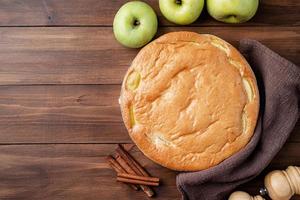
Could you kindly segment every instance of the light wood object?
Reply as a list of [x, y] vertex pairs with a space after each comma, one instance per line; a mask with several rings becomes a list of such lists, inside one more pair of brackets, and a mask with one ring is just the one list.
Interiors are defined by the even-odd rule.
[[294, 194], [299, 195], [300, 193], [300, 167], [293, 166], [289, 166], [286, 170], [276, 170], [269, 173], [265, 178], [265, 186], [268, 192], [268, 195], [274, 200], [289, 200]]
[[[300, 167], [294, 166], [290, 166], [285, 170], [276, 170], [271, 172], [266, 176], [264, 181], [265, 187], [260, 190], [262, 195], [268, 194], [271, 199], [274, 200], [288, 200], [294, 195], [300, 195]], [[260, 195], [252, 197], [248, 193], [240, 191], [236, 191], [230, 195], [229, 200], [264, 200], [264, 198]]]
[[259, 196], [251, 196], [247, 193], [242, 191], [237, 191], [233, 193], [232, 193], [229, 198], [228, 200], [265, 200], [265, 199], [258, 195]]

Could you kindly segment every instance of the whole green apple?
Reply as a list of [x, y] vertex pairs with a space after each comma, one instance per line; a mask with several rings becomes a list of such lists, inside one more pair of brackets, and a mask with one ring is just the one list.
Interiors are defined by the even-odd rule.
[[228, 23], [242, 23], [247, 21], [251, 19], [255, 14], [258, 8], [259, 2], [259, 0], [207, 0], [207, 9], [210, 15], [217, 20], [220, 21]]
[[115, 16], [113, 24], [113, 31], [116, 39], [123, 45], [127, 47], [134, 48], [138, 48], [143, 46], [149, 42], [153, 38], [157, 31], [158, 24], [157, 17], [153, 9], [147, 4], [143, 2], [139, 1], [132, 1], [123, 5], [119, 10]]
[[185, 25], [193, 23], [200, 15], [202, 11], [204, 4], [204, 0], [159, 0], [159, 6], [162, 13], [168, 20], [174, 23], [182, 25]]

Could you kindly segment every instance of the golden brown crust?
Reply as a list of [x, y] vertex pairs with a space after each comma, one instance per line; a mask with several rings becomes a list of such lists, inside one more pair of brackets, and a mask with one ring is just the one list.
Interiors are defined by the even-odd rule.
[[125, 125], [132, 139], [143, 153], [154, 161], [170, 169], [185, 171], [203, 170], [218, 164], [244, 147], [252, 137], [256, 124], [259, 108], [259, 95], [256, 80], [251, 68], [243, 57], [233, 46], [213, 35], [201, 35], [191, 32], [173, 32], [162, 36], [149, 44], [141, 50], [134, 60], [123, 81], [120, 100], [122, 114]]

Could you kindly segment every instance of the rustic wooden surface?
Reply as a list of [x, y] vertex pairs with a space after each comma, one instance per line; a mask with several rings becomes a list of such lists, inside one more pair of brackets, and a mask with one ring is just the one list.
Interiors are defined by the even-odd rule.
[[[125, 1], [119, 0], [0, 0], [0, 199], [40, 200], [77, 199], [147, 199], [142, 192], [134, 192], [114, 180], [114, 173], [105, 162], [105, 156], [114, 152], [117, 143], [131, 143], [122, 122], [117, 101], [123, 75], [138, 51], [122, 47], [113, 38], [111, 26], [114, 14]], [[236, 46], [241, 38], [257, 39], [281, 55], [300, 65], [300, 0], [262, 0], [258, 13], [250, 22], [239, 25], [230, 25], [217, 22], [211, 19], [205, 11], [195, 23], [187, 27], [179, 27], [166, 21], [159, 12], [157, 0], [148, 0], [159, 16], [160, 28], [157, 36], [170, 31], [185, 30], [218, 35]], [[288, 142], [264, 172], [254, 180], [242, 186], [241, 189], [256, 194], [265, 174], [274, 169], [283, 169], [290, 165], [300, 165], [300, 122], [298, 122]], [[176, 188], [175, 181], [176, 173], [156, 165], [141, 154], [135, 147], [131, 152], [151, 173], [160, 177], [164, 183], [156, 190], [158, 199], [180, 199], [180, 195]]]

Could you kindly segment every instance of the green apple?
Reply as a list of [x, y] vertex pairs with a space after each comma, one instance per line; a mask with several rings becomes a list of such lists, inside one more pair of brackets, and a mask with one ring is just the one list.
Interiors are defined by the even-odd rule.
[[204, 0], [159, 0], [159, 6], [162, 13], [168, 20], [174, 23], [182, 25], [185, 25], [193, 23], [200, 15], [202, 11], [204, 4]]
[[259, 2], [259, 0], [207, 0], [207, 9], [210, 15], [217, 20], [220, 21], [228, 23], [242, 23], [247, 21], [251, 19], [255, 14], [258, 8]]
[[116, 39], [123, 45], [127, 47], [134, 48], [138, 48], [143, 46], [149, 42], [153, 38], [157, 31], [158, 24], [157, 17], [153, 9], [147, 4], [143, 2], [139, 1], [132, 1], [123, 5], [119, 10], [115, 16], [113, 24], [113, 31]]

